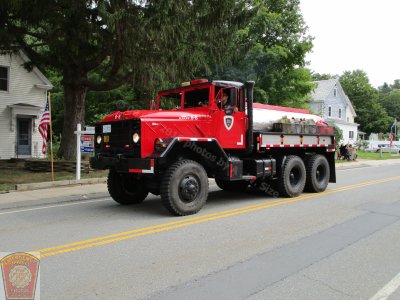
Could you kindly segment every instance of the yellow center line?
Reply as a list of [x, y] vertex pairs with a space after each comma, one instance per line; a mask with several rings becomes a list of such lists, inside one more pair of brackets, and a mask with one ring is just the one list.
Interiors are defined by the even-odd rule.
[[152, 234], [171, 230], [197, 224], [225, 218], [277, 206], [301, 201], [337, 193], [345, 191], [368, 186], [400, 179], [400, 176], [396, 176], [382, 179], [368, 181], [361, 183], [347, 186], [325, 191], [324, 193], [309, 194], [294, 198], [274, 200], [269, 202], [246, 206], [228, 210], [222, 211], [201, 216], [192, 217], [177, 221], [170, 222], [118, 233], [80, 241], [56, 246], [33, 251], [31, 252], [39, 252], [42, 257], [47, 257], [94, 247]]

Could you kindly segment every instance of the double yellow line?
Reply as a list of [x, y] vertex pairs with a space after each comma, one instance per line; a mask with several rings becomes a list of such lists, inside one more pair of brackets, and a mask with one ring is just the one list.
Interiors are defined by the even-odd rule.
[[268, 208], [319, 197], [368, 186], [383, 183], [400, 179], [400, 176], [396, 176], [377, 180], [368, 181], [361, 183], [325, 191], [324, 193], [316, 194], [308, 194], [295, 198], [281, 199], [259, 204], [246, 206], [238, 208], [222, 211], [201, 216], [187, 218], [180, 220], [142, 228], [104, 236], [56, 246], [33, 251], [31, 252], [39, 252], [41, 258], [48, 257], [104, 245], [148, 235], [162, 232], [193, 225], [243, 214]]

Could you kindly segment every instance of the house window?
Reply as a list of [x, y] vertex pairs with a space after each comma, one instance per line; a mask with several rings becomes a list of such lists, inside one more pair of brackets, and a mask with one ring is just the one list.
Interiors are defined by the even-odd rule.
[[0, 91], [8, 91], [8, 77], [9, 69], [8, 67], [4, 67], [0, 66]]
[[337, 88], [335, 86], [334, 91], [334, 97], [338, 96], [337, 95]]
[[342, 109], [340, 108], [339, 107], [338, 114], [339, 119], [343, 118], [342, 117]]
[[349, 131], [349, 138], [352, 139], [354, 138], [354, 131]]
[[330, 106], [328, 106], [328, 117], [331, 117], [332, 115], [332, 107]]

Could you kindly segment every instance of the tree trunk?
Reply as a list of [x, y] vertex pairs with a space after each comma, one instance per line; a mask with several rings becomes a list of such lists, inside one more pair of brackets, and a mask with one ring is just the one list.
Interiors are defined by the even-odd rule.
[[78, 122], [82, 124], [82, 128], [84, 128], [85, 112], [85, 100], [87, 89], [87, 87], [76, 83], [72, 83], [66, 78], [64, 73], [63, 85], [64, 87], [64, 120], [60, 147], [57, 156], [68, 160], [74, 160], [76, 157], [76, 134], [73, 134], [76, 130]]

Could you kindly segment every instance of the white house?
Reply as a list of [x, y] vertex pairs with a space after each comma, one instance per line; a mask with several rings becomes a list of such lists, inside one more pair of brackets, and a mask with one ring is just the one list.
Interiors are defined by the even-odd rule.
[[332, 123], [338, 127], [343, 131], [343, 140], [338, 142], [347, 144], [348, 143], [353, 144], [357, 142], [358, 134], [358, 124], [353, 121], [356, 116], [356, 113], [350, 100], [342, 88], [338, 79], [330, 79], [328, 80], [315, 81], [316, 87], [312, 93], [310, 106], [313, 113], [317, 114], [324, 118], [327, 122]]
[[35, 67], [29, 72], [23, 66], [23, 64], [30, 61], [21, 50], [18, 54], [12, 54], [0, 55], [0, 159], [19, 158], [28, 158], [32, 157], [39, 158], [45, 157], [42, 153], [42, 138], [38, 130], [41, 114], [45, 107], [47, 91], [53, 87], [47, 78]]

